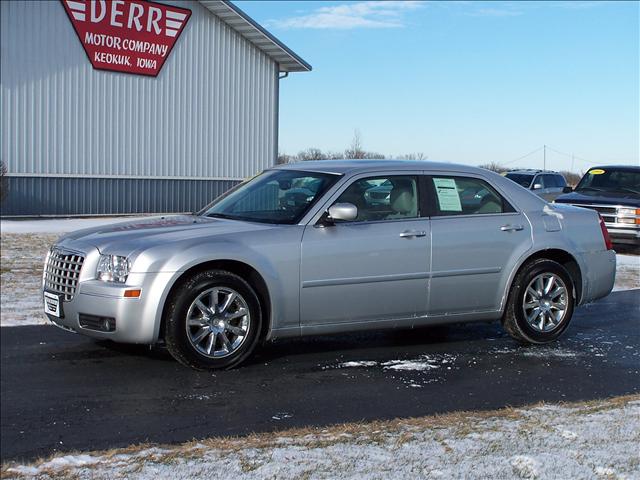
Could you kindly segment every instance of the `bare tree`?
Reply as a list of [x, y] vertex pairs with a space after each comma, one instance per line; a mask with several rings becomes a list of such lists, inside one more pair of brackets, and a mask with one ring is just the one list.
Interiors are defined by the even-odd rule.
[[366, 152], [362, 148], [361, 137], [360, 130], [356, 129], [350, 146], [345, 152], [345, 158], [356, 159], [362, 159], [366, 158]]
[[326, 154], [321, 151], [320, 149], [316, 148], [309, 148], [299, 152], [296, 158], [301, 161], [320, 160], [327, 158]]
[[568, 185], [574, 187], [575, 187], [582, 177], [583, 175], [582, 173], [578, 173], [567, 171], [558, 172], [563, 175], [566, 180]]
[[344, 159], [345, 157], [344, 153], [336, 152], [326, 152], [325, 155], [326, 155], [325, 158], [328, 159], [333, 160]]
[[427, 160], [429, 156], [422, 152], [414, 152], [416, 153], [411, 153], [400, 155], [399, 154], [398, 159], [403, 160]]
[[343, 158], [352, 159], [385, 159], [386, 157], [384, 154], [376, 152], [369, 152], [364, 150], [362, 144], [360, 131], [357, 128], [354, 132], [354, 136], [350, 147], [345, 150]]
[[485, 164], [479, 165], [479, 168], [481, 168], [485, 169], [499, 173], [502, 173], [508, 170], [506, 167], [497, 162], [493, 161]]
[[277, 165], [285, 164], [294, 162], [295, 161], [295, 157], [294, 157], [282, 152], [279, 152], [278, 155], [276, 162]]
[[[361, 135], [360, 131], [356, 129], [350, 146], [343, 153], [339, 152], [325, 151], [318, 148], [312, 147], [300, 151], [295, 155], [290, 155], [280, 152], [276, 164], [291, 163], [302, 161], [322, 160], [357, 159], [386, 159], [386, 155], [378, 152], [367, 151], [363, 148]], [[423, 152], [415, 152], [392, 157], [404, 160], [425, 160], [429, 157]]]

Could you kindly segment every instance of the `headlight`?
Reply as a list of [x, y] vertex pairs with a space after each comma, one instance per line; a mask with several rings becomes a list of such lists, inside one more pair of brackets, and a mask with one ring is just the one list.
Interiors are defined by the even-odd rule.
[[97, 272], [97, 278], [103, 281], [110, 282], [125, 283], [130, 271], [130, 263], [127, 257], [112, 255], [101, 255], [98, 263]]
[[633, 216], [637, 214], [640, 209], [626, 208], [618, 208], [616, 212], [620, 215], [629, 216]]
[[44, 290], [45, 285], [47, 269], [48, 264], [52, 249], [52, 247], [50, 247], [46, 255], [43, 268], [42, 281], [42, 287]]

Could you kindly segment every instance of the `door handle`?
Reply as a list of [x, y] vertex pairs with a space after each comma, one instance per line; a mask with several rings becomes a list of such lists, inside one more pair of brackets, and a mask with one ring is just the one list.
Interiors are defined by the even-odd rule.
[[411, 231], [407, 230], [399, 234], [400, 237], [403, 238], [422, 237], [426, 237], [427, 233], [426, 231]]
[[525, 228], [521, 225], [504, 225], [500, 227], [501, 232], [502, 231], [508, 232], [511, 231], [520, 231], [524, 229]]

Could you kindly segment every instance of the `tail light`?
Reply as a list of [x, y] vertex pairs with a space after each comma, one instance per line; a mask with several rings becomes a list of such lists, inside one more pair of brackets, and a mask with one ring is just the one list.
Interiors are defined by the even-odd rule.
[[610, 236], [604, 221], [601, 215], [599, 214], [598, 213], [599, 221], [599, 222], [606, 247], [607, 250], [611, 250], [614, 248], [613, 247]]

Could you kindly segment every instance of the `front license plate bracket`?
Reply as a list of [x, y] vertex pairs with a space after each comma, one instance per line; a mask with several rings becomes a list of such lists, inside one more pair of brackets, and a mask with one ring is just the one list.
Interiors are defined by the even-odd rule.
[[43, 296], [44, 298], [44, 310], [46, 314], [51, 315], [57, 318], [64, 318], [62, 296], [60, 295], [45, 291]]

